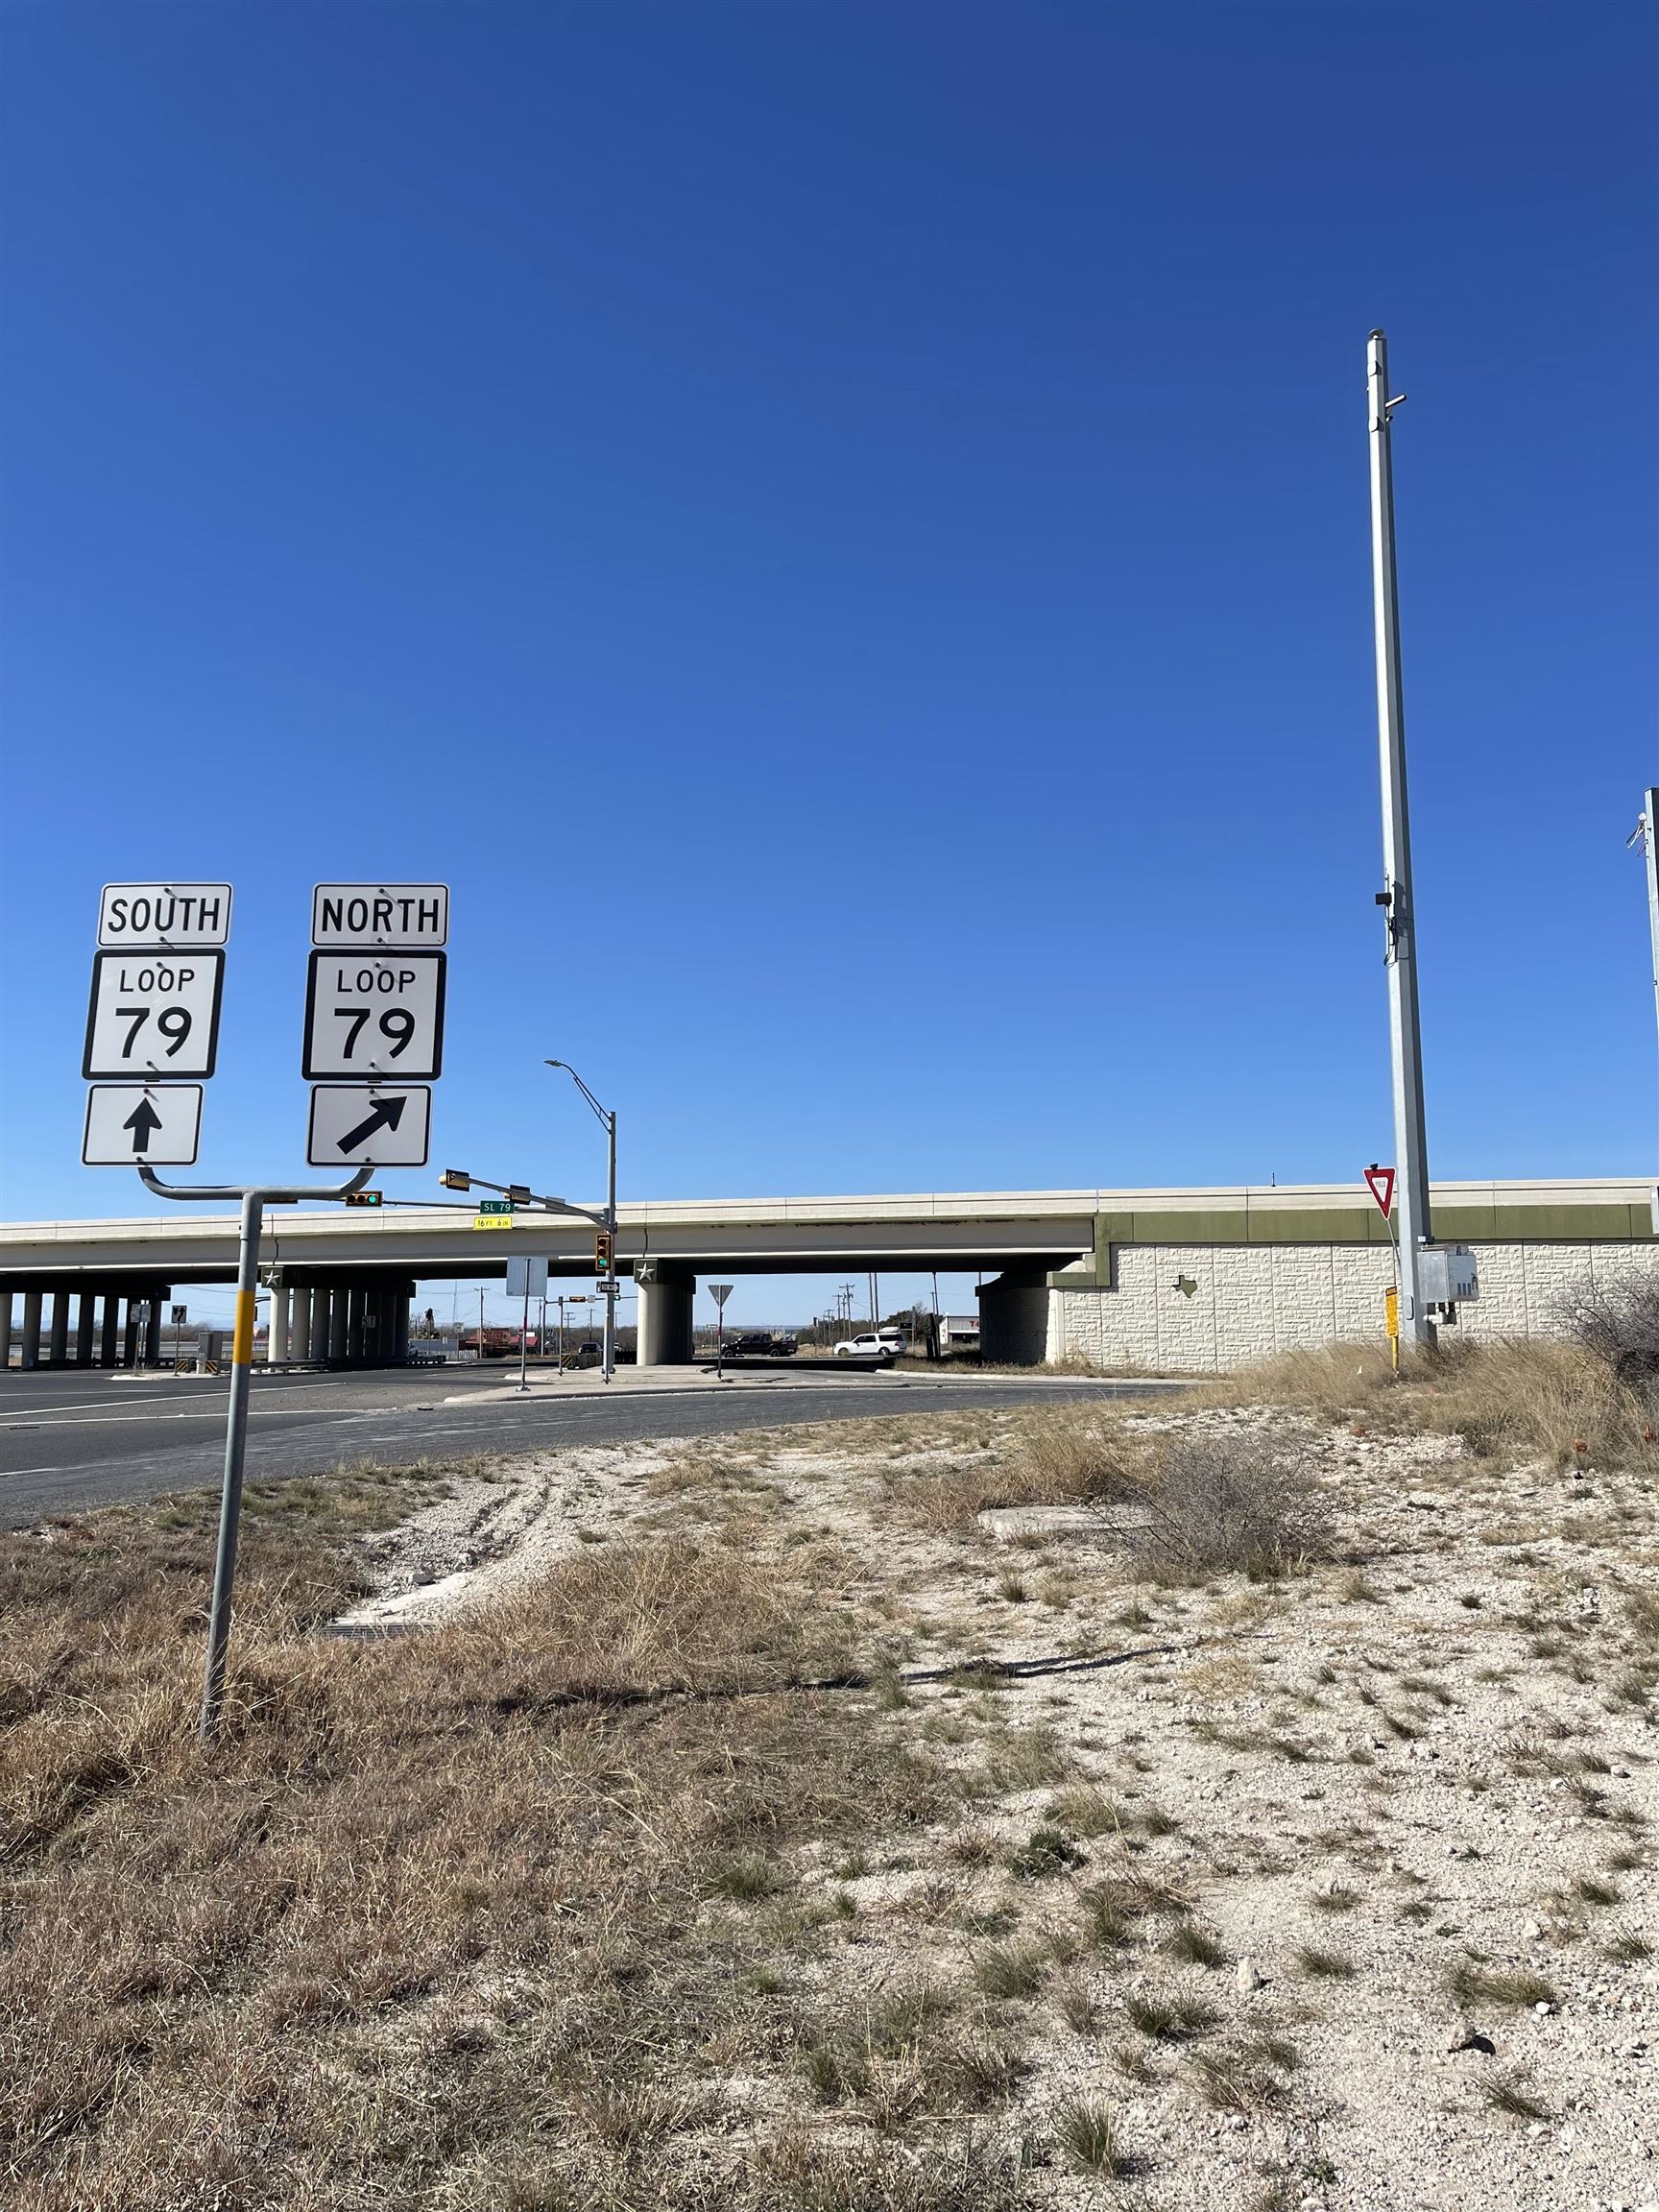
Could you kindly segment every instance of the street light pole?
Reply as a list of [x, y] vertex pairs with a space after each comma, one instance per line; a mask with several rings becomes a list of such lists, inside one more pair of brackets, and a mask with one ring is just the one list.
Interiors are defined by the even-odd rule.
[[1418, 1346], [1431, 1350], [1437, 1337], [1422, 1296], [1420, 1252], [1431, 1235], [1424, 1107], [1416, 950], [1405, 749], [1391, 459], [1391, 412], [1402, 397], [1389, 394], [1386, 342], [1382, 330], [1372, 331], [1368, 346], [1371, 505], [1376, 668], [1382, 812], [1384, 887], [1377, 902], [1385, 909], [1387, 975], [1396, 1143], [1398, 1236], [1405, 1310], [1400, 1323]]
[[610, 1251], [610, 1262], [605, 1271], [604, 1285], [605, 1311], [602, 1360], [603, 1381], [609, 1384], [615, 1371], [616, 1238], [616, 1112], [605, 1109], [573, 1068], [560, 1059], [546, 1059], [544, 1064], [567, 1071], [606, 1131], [608, 1140], [608, 1190], [605, 1216]]

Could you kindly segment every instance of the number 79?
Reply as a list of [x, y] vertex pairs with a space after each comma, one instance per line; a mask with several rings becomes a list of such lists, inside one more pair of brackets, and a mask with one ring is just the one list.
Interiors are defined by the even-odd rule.
[[[382, 1010], [378, 1018], [377, 1028], [389, 1042], [389, 1056], [396, 1059], [408, 1047], [415, 1031], [415, 1017], [408, 1008], [393, 1007]], [[335, 1006], [335, 1017], [347, 1021], [351, 1026], [342, 1048], [341, 1057], [348, 1060], [353, 1057], [356, 1046], [373, 1010], [368, 1007]]]

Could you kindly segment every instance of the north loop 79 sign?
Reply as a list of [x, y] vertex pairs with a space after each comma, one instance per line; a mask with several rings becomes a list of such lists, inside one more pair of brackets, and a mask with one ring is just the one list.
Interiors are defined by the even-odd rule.
[[371, 952], [314, 950], [310, 956], [302, 1071], [306, 1079], [357, 1078], [367, 1081], [425, 1081], [441, 1075], [446, 956], [444, 952]]

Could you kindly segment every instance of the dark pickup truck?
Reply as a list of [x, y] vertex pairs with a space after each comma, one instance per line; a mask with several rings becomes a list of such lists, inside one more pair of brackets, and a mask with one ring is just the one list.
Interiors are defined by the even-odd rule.
[[774, 1357], [794, 1355], [798, 1349], [798, 1340], [794, 1335], [785, 1334], [777, 1334], [767, 1332], [747, 1332], [725, 1338], [723, 1348], [727, 1357], [750, 1356]]

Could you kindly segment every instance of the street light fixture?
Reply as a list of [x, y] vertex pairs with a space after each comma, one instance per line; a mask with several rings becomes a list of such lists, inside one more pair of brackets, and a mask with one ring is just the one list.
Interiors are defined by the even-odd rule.
[[605, 1109], [573, 1067], [560, 1059], [545, 1059], [544, 1064], [553, 1069], [563, 1069], [571, 1078], [608, 1134], [608, 1193], [604, 1223], [609, 1242], [609, 1260], [604, 1272], [605, 1315], [602, 1360], [603, 1379], [608, 1384], [613, 1378], [615, 1362], [615, 1312], [616, 1291], [615, 1258], [616, 1205], [616, 1115]]

